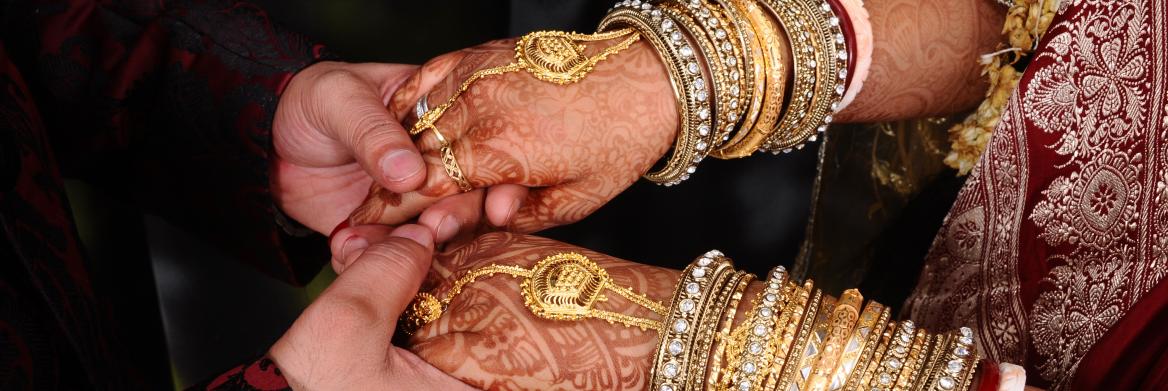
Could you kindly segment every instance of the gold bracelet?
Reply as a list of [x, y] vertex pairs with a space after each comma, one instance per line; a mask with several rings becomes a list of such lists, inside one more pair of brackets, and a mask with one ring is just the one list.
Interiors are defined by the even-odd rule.
[[731, 0], [745, 15], [762, 46], [760, 58], [764, 65], [763, 77], [764, 85], [762, 98], [757, 102], [758, 106], [748, 116], [752, 122], [744, 123], [742, 130], [715, 152], [718, 158], [732, 158], [748, 156], [764, 144], [777, 127], [782, 110], [787, 77], [786, 55], [794, 50], [794, 46], [788, 47], [782, 38], [779, 26], [767, 14], [755, 0]]
[[719, 330], [715, 335], [715, 344], [713, 353], [710, 359], [710, 367], [707, 373], [705, 381], [706, 389], [714, 390], [722, 374], [722, 366], [723, 362], [726, 358], [728, 346], [731, 344], [731, 328], [738, 312], [738, 309], [741, 304], [741, 300], [752, 278], [743, 277], [736, 288], [729, 304], [723, 314], [721, 323], [719, 325]]
[[914, 337], [908, 354], [901, 371], [897, 377], [897, 381], [893, 388], [893, 391], [907, 391], [917, 380], [925, 355], [929, 348], [929, 342], [930, 336], [924, 329], [918, 329]]
[[705, 304], [706, 308], [699, 324], [699, 333], [694, 343], [695, 357], [687, 371], [689, 378], [689, 384], [700, 386], [707, 381], [705, 376], [708, 370], [711, 353], [717, 328], [725, 312], [728, 308], [728, 304], [742, 279], [753, 280], [754, 276], [746, 272], [736, 271], [724, 282], [722, 289], [717, 296]]
[[733, 263], [720, 252], [713, 250], [700, 257], [684, 269], [671, 301], [670, 312], [665, 321], [666, 328], [660, 335], [660, 339], [650, 374], [650, 389], [660, 391], [678, 391], [690, 389], [689, 376], [684, 372], [692, 365], [696, 335], [699, 331], [697, 327], [705, 302], [711, 299], [716, 289], [715, 279], [723, 279], [727, 273], [733, 273]]
[[716, 85], [718, 106], [711, 145], [713, 149], [727, 139], [735, 127], [745, 107], [744, 97], [749, 98], [741, 75], [744, 71], [745, 57], [736, 44], [734, 26], [721, 10], [701, 0], [678, 1], [687, 8], [691, 16], [695, 19], [714, 49], [714, 53], [707, 53], [707, 61], [722, 69]]
[[784, 288], [788, 278], [785, 267], [779, 266], [772, 270], [763, 291], [760, 291], [746, 319], [734, 332], [734, 346], [727, 352], [733, 356], [728, 374], [721, 382], [723, 389], [730, 389], [736, 386], [740, 390], [749, 390], [755, 387], [761, 386], [769, 372], [771, 356], [773, 355], [773, 342], [777, 339], [777, 333], [782, 325], [778, 324], [779, 312], [786, 301], [791, 299], [784, 296]]
[[683, 34], [677, 30], [676, 21], [648, 3], [643, 3], [633, 6], [631, 0], [620, 3], [609, 12], [599, 25], [599, 30], [604, 31], [613, 28], [631, 27], [639, 31], [649, 41], [663, 61], [669, 73], [679, 110], [679, 131], [671, 154], [663, 167], [656, 171], [643, 175], [647, 180], [668, 186], [676, 185], [688, 177], [688, 170], [706, 155], [697, 148], [701, 141], [696, 128], [703, 122], [698, 118], [699, 93], [706, 90], [696, 88], [695, 77], [702, 72], [695, 58], [695, 49], [685, 42]]
[[[812, 0], [767, 0], [770, 4], [783, 3], [772, 10], [787, 14], [795, 13], [805, 29], [799, 35], [805, 32], [810, 36], [814, 57], [805, 64], [814, 74], [812, 95], [804, 95], [811, 101], [800, 121], [790, 122], [791, 126], [773, 134], [765, 148], [774, 151], [789, 151], [792, 147], [799, 148], [807, 141], [813, 141], [833, 120], [832, 115], [845, 91], [847, 51], [844, 47], [845, 40], [839, 25], [839, 20], [827, 3], [821, 0], [818, 4]], [[787, 28], [788, 36], [794, 35], [792, 31], [800, 30]]]
[[797, 372], [802, 368], [802, 363], [819, 311], [824, 310], [821, 302], [831, 297], [825, 297], [819, 289], [813, 289], [813, 282], [809, 280], [804, 283], [804, 289], [812, 292], [800, 319], [794, 319], [792, 322], [799, 325], [791, 346], [787, 354], [783, 370], [778, 381], [777, 390], [789, 390], [793, 384], [798, 385], [795, 377], [801, 375]]
[[661, 331], [663, 327], [661, 322], [594, 308], [600, 302], [605, 301], [602, 291], [606, 289], [663, 317], [667, 314], [665, 306], [627, 288], [617, 286], [604, 269], [583, 255], [569, 252], [549, 255], [529, 269], [517, 266], [493, 264], [469, 271], [462, 277], [452, 283], [447, 293], [440, 298], [431, 293], [419, 293], [401, 317], [402, 321], [399, 327], [407, 334], [411, 335], [426, 324], [438, 319], [465, 287], [480, 278], [501, 274], [522, 278], [520, 289], [525, 305], [534, 316], [551, 320], [567, 320], [598, 319], [631, 327]]
[[841, 294], [827, 323], [828, 327], [823, 346], [820, 350], [820, 356], [815, 364], [804, 389], [815, 391], [827, 391], [845, 348], [859, 320], [863, 298], [857, 289], [848, 289]]
[[879, 335], [879, 340], [875, 350], [871, 358], [866, 365], [859, 383], [851, 386], [848, 390], [853, 391], [861, 391], [874, 390], [879, 388], [874, 387], [877, 383], [877, 379], [879, 375], [883, 370], [886, 357], [894, 343], [894, 336], [897, 330], [895, 322], [889, 322], [882, 325], [883, 330]]
[[953, 390], [964, 390], [969, 387], [979, 358], [974, 348], [974, 337], [972, 331], [967, 327], [963, 327], [951, 337], [951, 342], [945, 345], [948, 349], [943, 350], [937, 355], [941, 358], [937, 361], [945, 364], [940, 364], [934, 381], [930, 383], [927, 389], [948, 391]]
[[799, 321], [802, 317], [810, 299], [810, 291], [793, 282], [787, 282], [785, 297], [789, 298], [782, 308], [778, 321], [780, 336], [771, 342], [772, 348], [772, 362], [763, 390], [770, 390], [777, 389], [782, 377], [784, 368], [796, 336], [800, 329]]
[[834, 310], [837, 300], [836, 298], [828, 295], [822, 295], [821, 303], [814, 321], [814, 326], [802, 349], [802, 354], [798, 361], [794, 375], [791, 390], [803, 390], [807, 388], [811, 373], [815, 364], [822, 355], [830, 325], [828, 321]]
[[768, 142], [777, 134], [788, 132], [798, 126], [806, 116], [814, 96], [818, 73], [816, 69], [818, 65], [816, 54], [817, 44], [807, 30], [811, 26], [805, 26], [801, 16], [800, 9], [789, 2], [801, 0], [761, 0], [756, 3], [762, 5], [759, 12], [778, 21], [788, 43], [791, 68], [791, 83], [786, 105], [782, 107], [780, 119], [773, 129], [762, 129], [768, 134], [759, 144], [760, 150], [767, 151]]
[[686, 66], [698, 65], [699, 73], [692, 86], [695, 95], [698, 99], [697, 124], [698, 142], [695, 148], [695, 161], [687, 167], [681, 180], [685, 180], [696, 171], [699, 163], [717, 146], [715, 113], [720, 113], [722, 109], [719, 104], [726, 101], [723, 93], [726, 89], [726, 72], [721, 62], [716, 60], [717, 53], [701, 29], [688, 14], [669, 3], [662, 3], [659, 8], [665, 14], [672, 18], [677, 29], [693, 49], [694, 62]]
[[866, 305], [847, 348], [841, 357], [840, 365], [833, 377], [831, 389], [843, 389], [848, 390], [857, 388], [866, 371], [867, 364], [875, 362], [873, 358], [876, 352], [878, 342], [890, 316], [890, 310], [877, 302], [871, 301]]
[[886, 351], [885, 357], [872, 380], [874, 384], [869, 387], [874, 390], [891, 390], [898, 382], [898, 377], [902, 370], [906, 366], [908, 359], [909, 349], [913, 341], [913, 336], [916, 330], [915, 325], [912, 321], [904, 321], [896, 330]]

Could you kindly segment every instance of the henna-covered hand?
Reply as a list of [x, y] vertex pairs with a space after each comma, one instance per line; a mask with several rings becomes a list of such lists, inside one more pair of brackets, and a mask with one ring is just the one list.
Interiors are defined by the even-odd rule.
[[[502, 184], [517, 184], [532, 188], [510, 221], [510, 230], [529, 232], [581, 220], [631, 185], [663, 155], [672, 143], [678, 123], [674, 96], [663, 64], [650, 46], [641, 41], [601, 62], [582, 81], [564, 86], [542, 81], [523, 71], [484, 78], [475, 83], [435, 124], [451, 142], [458, 161], [473, 187], [480, 188]], [[432, 108], [446, 101], [473, 72], [513, 62], [515, 39], [493, 42], [441, 56], [428, 62], [394, 94], [390, 106], [393, 113], [410, 121], [416, 102], [425, 93]], [[354, 225], [371, 223], [398, 224], [412, 218], [441, 198], [460, 191], [443, 169], [437, 141], [431, 132], [423, 132], [417, 140], [428, 166], [426, 182], [418, 192], [399, 194], [376, 189], [351, 218]], [[592, 54], [616, 43], [612, 40], [590, 44], [586, 52]]]
[[[602, 320], [553, 321], [535, 317], [525, 306], [519, 288], [520, 280], [511, 276], [497, 275], [479, 279], [465, 288], [452, 302], [442, 317], [423, 328], [410, 341], [410, 349], [432, 365], [473, 386], [484, 389], [638, 390], [648, 388], [648, 376], [658, 341], [658, 332], [608, 323]], [[529, 267], [545, 257], [562, 252], [580, 252], [605, 269], [616, 285], [627, 287], [667, 304], [679, 274], [678, 271], [629, 262], [555, 241], [536, 237], [501, 233], [480, 236], [468, 245], [438, 256], [421, 291], [445, 292], [453, 280], [470, 270], [493, 263]], [[600, 308], [659, 321], [659, 315], [610, 293]]]

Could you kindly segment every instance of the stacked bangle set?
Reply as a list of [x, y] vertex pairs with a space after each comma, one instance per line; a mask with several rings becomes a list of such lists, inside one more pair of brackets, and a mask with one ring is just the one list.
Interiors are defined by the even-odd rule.
[[876, 302], [865, 303], [857, 290], [846, 290], [838, 299], [822, 293], [810, 281], [800, 284], [791, 280], [783, 267], [776, 267], [769, 275], [762, 290], [753, 297], [742, 321], [731, 327], [752, 276], [735, 270], [731, 260], [716, 250], [703, 255], [685, 269], [673, 296], [650, 375], [651, 391], [674, 391], [700, 389], [748, 391], [753, 390], [968, 390], [978, 361], [972, 330], [964, 327], [955, 332], [935, 334], [916, 327], [911, 321], [889, 322], [890, 310]]
[[669, 186], [688, 179], [705, 157], [730, 158], [744, 157], [761, 150], [776, 153], [799, 148], [825, 130], [845, 93], [853, 57], [849, 25], [837, 0], [687, 0], [657, 1], [625, 0], [616, 4], [600, 24], [599, 31], [627, 28], [635, 29], [654, 46], [668, 69], [679, 107], [680, 130], [672, 151], [661, 167], [645, 175], [648, 180]]

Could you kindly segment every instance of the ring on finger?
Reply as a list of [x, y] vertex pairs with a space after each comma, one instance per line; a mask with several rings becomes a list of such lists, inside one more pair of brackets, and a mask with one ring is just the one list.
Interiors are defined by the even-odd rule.
[[474, 189], [466, 178], [454, 154], [452, 145], [437, 128], [436, 126], [431, 125], [427, 127], [431, 129], [440, 146], [440, 150], [444, 169], [447, 174], [457, 185], [462, 193], [468, 192]]

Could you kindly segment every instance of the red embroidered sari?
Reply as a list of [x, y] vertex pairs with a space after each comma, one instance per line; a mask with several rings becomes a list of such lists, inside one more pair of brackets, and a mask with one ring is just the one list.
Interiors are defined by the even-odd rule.
[[1152, 389], [1168, 387], [1168, 284], [1168, 195], [1168, 69], [1168, 0], [1065, 0], [1008, 105], [984, 155], [959, 196], [936, 239], [914, 294], [906, 302], [906, 315], [941, 330], [968, 323], [979, 331], [982, 352], [995, 360], [1022, 364], [1027, 368], [1028, 384], [1057, 389]]

